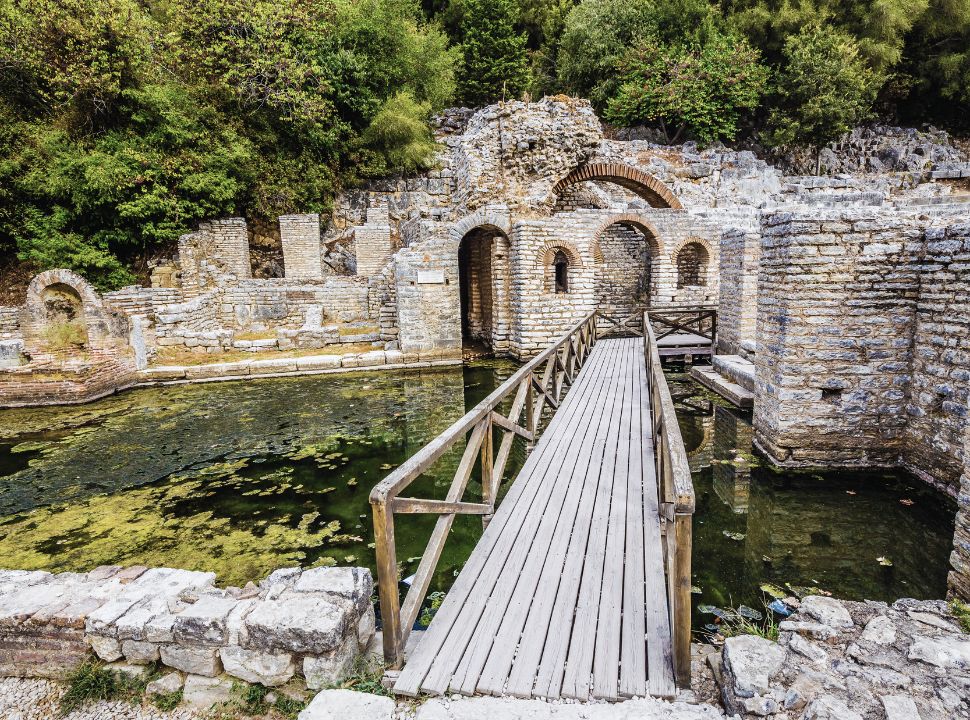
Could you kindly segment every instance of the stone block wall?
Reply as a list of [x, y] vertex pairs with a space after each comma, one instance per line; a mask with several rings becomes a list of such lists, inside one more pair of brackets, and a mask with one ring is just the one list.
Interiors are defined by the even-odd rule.
[[758, 298], [758, 339], [755, 424], [757, 442], [778, 462], [808, 465], [896, 465], [903, 451], [910, 376], [911, 342], [919, 280], [918, 261], [922, 245], [922, 229], [905, 226], [899, 219], [858, 212], [768, 213], [763, 222]]
[[8, 339], [18, 337], [20, 333], [20, 308], [19, 307], [0, 307], [0, 339]]
[[953, 548], [950, 558], [951, 570], [948, 576], [949, 593], [970, 602], [970, 425], [965, 432], [964, 451], [964, 465], [958, 497], [958, 510], [956, 515]]
[[914, 471], [928, 479], [943, 479], [954, 491], [964, 467], [964, 435], [970, 418], [970, 223], [946, 228], [927, 228], [924, 248], [919, 264], [920, 281], [913, 332], [912, 383], [906, 413], [908, 417], [906, 462]]
[[922, 220], [888, 213], [858, 210], [769, 214], [764, 219], [758, 294], [758, 340], [755, 424], [757, 443], [778, 462], [800, 465], [904, 465], [954, 495], [963, 468], [970, 388], [970, 360], [968, 354], [970, 249], [967, 226], [924, 229]]
[[756, 341], [758, 274], [760, 251], [760, 233], [731, 228], [722, 233], [720, 241], [720, 287], [718, 305], [718, 339], [717, 353], [722, 354], [738, 354], [742, 352], [742, 345], [747, 344], [749, 348]]
[[248, 278], [252, 276], [247, 224], [243, 218], [229, 218], [202, 223], [197, 232], [186, 234], [179, 238], [178, 245], [179, 264], [183, 290], [188, 294], [198, 294], [215, 285], [228, 284], [237, 280]]
[[361, 226], [354, 229], [357, 275], [366, 277], [380, 272], [389, 261], [394, 251], [387, 200], [374, 198], [367, 210], [366, 222]]
[[279, 229], [284, 261], [284, 270], [286, 278], [292, 280], [306, 279], [310, 280], [322, 278], [320, 221], [319, 214], [301, 214], [299, 215], [284, 215], [279, 218]]
[[369, 571], [363, 568], [277, 569], [259, 584], [240, 588], [217, 588], [214, 573], [158, 568], [104, 566], [88, 573], [53, 574], [37, 571], [0, 571], [0, 675], [23, 677], [62, 677], [93, 653], [108, 664], [122, 660], [133, 665], [159, 664], [197, 679], [224, 676], [267, 686], [280, 686], [294, 677], [302, 677], [310, 689], [317, 689], [339, 682], [349, 674], [356, 657], [365, 650], [374, 635], [375, 617], [370, 600], [373, 584]]

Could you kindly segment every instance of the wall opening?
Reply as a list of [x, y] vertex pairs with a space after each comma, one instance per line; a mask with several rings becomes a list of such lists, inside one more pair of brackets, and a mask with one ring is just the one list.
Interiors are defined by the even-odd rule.
[[504, 255], [508, 240], [500, 230], [489, 226], [473, 228], [461, 240], [458, 251], [462, 341], [467, 348], [489, 351], [495, 350], [497, 336], [505, 332], [504, 323], [500, 322], [502, 297], [495, 297], [506, 294], [507, 274], [507, 259]]
[[677, 254], [675, 262], [677, 270], [677, 288], [694, 287], [702, 287], [707, 285], [708, 268], [710, 259], [707, 249], [699, 242], [689, 242], [682, 247]]
[[54, 351], [85, 347], [89, 341], [84, 317], [82, 297], [72, 286], [62, 283], [54, 283], [44, 288], [40, 295], [44, 313], [43, 337], [48, 350]]
[[657, 293], [657, 281], [655, 264], [660, 252], [659, 242], [652, 230], [642, 224], [630, 221], [617, 221], [600, 231], [597, 241], [602, 259], [597, 268], [596, 289], [598, 307], [604, 312], [618, 318], [625, 318], [649, 306]]
[[560, 294], [564, 294], [569, 292], [568, 272], [569, 268], [569, 263], [568, 258], [563, 250], [558, 250], [555, 255], [553, 264], [554, 270], [554, 292]]

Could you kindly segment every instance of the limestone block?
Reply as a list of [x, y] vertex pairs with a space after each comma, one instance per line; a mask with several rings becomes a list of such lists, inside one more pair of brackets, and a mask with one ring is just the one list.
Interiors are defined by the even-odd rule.
[[341, 359], [339, 355], [318, 355], [299, 358], [297, 360], [297, 366], [299, 370], [319, 370], [340, 368], [341, 364]]
[[757, 694], [764, 694], [768, 692], [770, 679], [781, 669], [786, 657], [785, 650], [772, 641], [752, 635], [743, 635], [729, 638], [725, 642], [723, 650], [724, 666], [736, 695], [742, 698], [750, 698]]
[[376, 628], [376, 614], [373, 606], [369, 606], [360, 619], [358, 623], [358, 642], [359, 648], [362, 652], [366, 650], [375, 636]]
[[842, 700], [830, 695], [823, 695], [810, 702], [801, 716], [803, 720], [863, 720], [862, 716], [848, 708]]
[[108, 662], [112, 662], [120, 659], [123, 655], [121, 644], [117, 639], [88, 634], [87, 639], [96, 655], [102, 660]]
[[311, 689], [319, 689], [335, 685], [347, 677], [352, 671], [358, 652], [356, 638], [352, 637], [344, 641], [342, 645], [332, 652], [320, 655], [309, 655], [304, 658], [303, 665], [303, 671], [307, 686]]
[[295, 359], [288, 359], [279, 359], [255, 360], [250, 363], [250, 375], [281, 373], [297, 371], [297, 363]]
[[877, 615], [867, 623], [859, 639], [864, 641], [882, 645], [892, 644], [896, 638], [896, 629], [894, 624], [891, 619], [883, 615]]
[[146, 695], [169, 695], [182, 689], [184, 683], [182, 675], [177, 672], [170, 672], [147, 684], [146, 691]]
[[341, 647], [346, 636], [348, 615], [352, 613], [349, 603], [331, 600], [307, 594], [281, 597], [277, 600], [259, 602], [245, 619], [244, 624], [248, 635], [246, 647], [250, 649], [276, 650], [323, 655], [330, 653]]
[[370, 570], [366, 568], [356, 567], [321, 567], [304, 570], [294, 586], [294, 591], [301, 593], [321, 593], [350, 601], [361, 615], [369, 607], [374, 585]]
[[197, 366], [187, 366], [185, 369], [185, 377], [188, 379], [199, 379], [221, 377], [231, 377], [249, 375], [250, 361], [238, 361], [240, 362], [222, 363], [215, 363]]
[[157, 366], [148, 368], [143, 371], [146, 377], [151, 380], [174, 380], [185, 379], [186, 375], [186, 368], [183, 366]]
[[159, 647], [155, 643], [132, 640], [124, 640], [121, 644], [121, 650], [125, 658], [129, 663], [143, 665], [155, 662], [160, 659]]
[[220, 673], [221, 669], [218, 649], [210, 647], [199, 648], [182, 646], [174, 644], [160, 646], [160, 655], [162, 663], [168, 666], [184, 672], [207, 677], [214, 677]]
[[924, 637], [915, 640], [908, 653], [908, 659], [922, 661], [940, 668], [949, 669], [966, 670], [970, 669], [970, 640], [965, 640], [955, 637], [928, 638]]
[[296, 668], [293, 656], [288, 653], [275, 653], [249, 650], [235, 646], [230, 646], [221, 649], [220, 654], [225, 672], [230, 675], [251, 683], [258, 683], [269, 687], [273, 687], [284, 684], [294, 675]]
[[374, 366], [386, 364], [386, 356], [384, 350], [379, 350], [362, 353], [359, 357], [359, 366]]
[[853, 624], [852, 618], [842, 603], [835, 599], [819, 595], [812, 595], [803, 599], [801, 606], [801, 612], [806, 613], [823, 624], [836, 629], [852, 628]]
[[298, 720], [392, 720], [395, 709], [394, 700], [388, 697], [340, 689], [324, 690], [317, 694], [308, 706], [298, 715]]
[[183, 703], [188, 706], [203, 709], [210, 709], [213, 705], [225, 703], [231, 699], [232, 681], [224, 677], [214, 677], [194, 675], [190, 674], [186, 677], [183, 689]]
[[884, 696], [880, 698], [884, 708], [886, 716], [886, 720], [920, 720], [920, 715], [913, 698], [903, 695], [897, 695], [893, 696]]
[[174, 618], [173, 633], [176, 641], [186, 645], [198, 644], [207, 645], [223, 645], [227, 639], [227, 620], [230, 613], [237, 603], [236, 599], [204, 595]]

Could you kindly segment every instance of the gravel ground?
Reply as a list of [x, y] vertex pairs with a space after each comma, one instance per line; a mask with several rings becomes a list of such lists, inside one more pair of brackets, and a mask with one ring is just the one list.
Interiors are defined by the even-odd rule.
[[[54, 720], [60, 717], [59, 701], [66, 687], [50, 681], [34, 679], [0, 678], [0, 720]], [[110, 702], [100, 701], [63, 716], [64, 720], [200, 720], [206, 716], [197, 712], [183, 709], [164, 712], [150, 705], [138, 706], [123, 702]]]

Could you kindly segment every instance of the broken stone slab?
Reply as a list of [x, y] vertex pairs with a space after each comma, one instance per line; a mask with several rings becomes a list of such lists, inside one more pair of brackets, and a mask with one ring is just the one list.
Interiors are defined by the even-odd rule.
[[723, 653], [724, 667], [730, 678], [730, 682], [734, 692], [738, 697], [747, 698], [766, 694], [772, 677], [780, 670], [785, 661], [786, 654], [784, 648], [769, 640], [753, 635], [739, 635], [725, 640]]
[[793, 634], [788, 645], [790, 649], [817, 664], [824, 663], [828, 658], [827, 652], [818, 646], [798, 634]]
[[123, 662], [114, 662], [106, 665], [105, 668], [111, 671], [128, 677], [134, 679], [140, 678], [144, 673], [146, 669], [145, 665]]
[[395, 710], [395, 702], [388, 697], [342, 689], [322, 690], [299, 715], [297, 720], [391, 720]]
[[218, 649], [209, 647], [201, 648], [185, 647], [173, 644], [160, 646], [160, 656], [163, 664], [190, 674], [208, 677], [214, 677], [220, 674], [221, 668]]
[[277, 600], [258, 602], [246, 617], [244, 623], [247, 636], [245, 647], [250, 649], [277, 650], [315, 655], [326, 655], [338, 649], [343, 641], [350, 608], [345, 601], [334, 601], [307, 594], [295, 594]]
[[952, 633], [957, 633], [961, 632], [959, 628], [935, 614], [924, 612], [909, 610], [906, 614], [911, 618], [919, 622], [944, 631]]
[[177, 672], [170, 672], [150, 682], [146, 686], [146, 694], [151, 695], [169, 695], [182, 689], [184, 682], [181, 673]]
[[918, 709], [913, 699], [909, 696], [898, 695], [894, 696], [882, 696], [881, 699], [887, 720], [921, 720]]
[[186, 644], [197, 644], [220, 646], [227, 642], [227, 620], [238, 601], [234, 599], [215, 596], [202, 596], [198, 600], [176, 616], [172, 628], [176, 641]]
[[781, 622], [778, 627], [780, 632], [789, 632], [803, 634], [807, 634], [816, 639], [821, 640], [829, 640], [835, 637], [837, 633], [831, 626], [820, 623], [787, 620]]
[[843, 604], [835, 599], [819, 595], [811, 595], [801, 600], [800, 613], [805, 613], [824, 625], [837, 629], [845, 629], [853, 627], [853, 622], [850, 614]]
[[850, 710], [842, 700], [830, 695], [823, 695], [810, 702], [805, 709], [802, 720], [863, 720], [862, 715]]
[[893, 643], [896, 638], [896, 629], [895, 625], [891, 619], [884, 615], [877, 615], [870, 620], [866, 625], [860, 637], [862, 641], [869, 642], [881, 645], [885, 645]]
[[224, 677], [209, 677], [190, 674], [186, 677], [183, 688], [183, 703], [188, 706], [203, 709], [209, 709], [216, 705], [228, 702], [232, 695], [232, 680]]
[[221, 648], [220, 655], [225, 673], [251, 683], [258, 683], [269, 687], [273, 687], [284, 684], [292, 678], [297, 668], [292, 654], [286, 653], [275, 653], [249, 650], [234, 646]]
[[908, 660], [919, 660], [943, 669], [958, 669], [965, 670], [970, 669], [970, 640], [964, 640], [954, 637], [942, 637], [938, 638], [920, 638], [915, 641], [908, 652]]
[[362, 615], [370, 605], [370, 601], [373, 591], [373, 580], [369, 569], [358, 567], [320, 567], [304, 570], [293, 586], [296, 592], [306, 593], [310, 592], [333, 596], [351, 601]]

